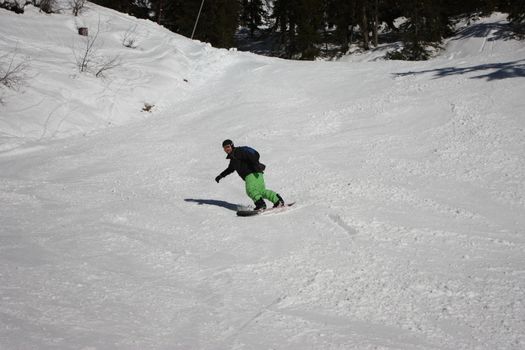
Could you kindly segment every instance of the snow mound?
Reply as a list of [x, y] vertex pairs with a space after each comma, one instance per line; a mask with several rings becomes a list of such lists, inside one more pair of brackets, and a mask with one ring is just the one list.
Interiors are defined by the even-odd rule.
[[[186, 99], [228, 61], [229, 51], [213, 49], [208, 44], [192, 41], [167, 30], [150, 21], [141, 20], [89, 3], [86, 10], [78, 18], [66, 13], [47, 15], [29, 5], [21, 16], [5, 10], [0, 10], [1, 29], [0, 46], [4, 67], [11, 61], [25, 63], [22, 82], [16, 91], [3, 89], [3, 111], [0, 120], [0, 136], [3, 144], [13, 144], [17, 138], [42, 139], [84, 134], [94, 130], [141, 120], [164, 111], [173, 109], [177, 103]], [[87, 40], [94, 41], [89, 67], [86, 72], [80, 73], [78, 63], [86, 54]], [[114, 59], [117, 63], [115, 68], [103, 72], [101, 77], [94, 76], [100, 66]], [[78, 34], [79, 27], [88, 27], [89, 39]], [[149, 113], [145, 111], [148, 105], [153, 106]]]

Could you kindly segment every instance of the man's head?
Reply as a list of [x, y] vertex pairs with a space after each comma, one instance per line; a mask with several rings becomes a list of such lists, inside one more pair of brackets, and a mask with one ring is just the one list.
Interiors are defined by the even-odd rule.
[[227, 139], [225, 140], [224, 140], [222, 144], [224, 151], [228, 154], [229, 154], [233, 151], [234, 145], [232, 140]]

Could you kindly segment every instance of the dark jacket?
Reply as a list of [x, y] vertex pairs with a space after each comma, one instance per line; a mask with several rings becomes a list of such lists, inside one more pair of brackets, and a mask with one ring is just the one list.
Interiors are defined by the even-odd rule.
[[236, 171], [240, 177], [244, 180], [246, 176], [252, 173], [263, 172], [265, 168], [264, 164], [261, 164], [259, 161], [260, 156], [258, 152], [252, 148], [245, 146], [235, 147], [233, 150], [226, 158], [230, 160], [228, 168], [223, 171], [219, 176], [224, 177]]

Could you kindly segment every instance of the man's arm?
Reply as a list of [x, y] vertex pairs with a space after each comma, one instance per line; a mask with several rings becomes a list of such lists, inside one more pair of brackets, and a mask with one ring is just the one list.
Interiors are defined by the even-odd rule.
[[231, 161], [228, 167], [215, 178], [215, 180], [218, 184], [220, 180], [221, 179], [227, 176], [235, 171], [235, 170]]

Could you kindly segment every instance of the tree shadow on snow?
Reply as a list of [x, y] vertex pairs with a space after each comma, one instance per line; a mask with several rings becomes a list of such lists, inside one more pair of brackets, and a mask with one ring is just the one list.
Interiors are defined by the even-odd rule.
[[194, 199], [186, 198], [188, 199], [183, 199], [187, 202], [191, 202], [196, 203], [199, 205], [207, 205], [216, 206], [228, 209], [228, 210], [237, 211], [240, 206], [239, 205], [220, 200], [206, 199]]
[[525, 77], [525, 59], [519, 60], [508, 62], [484, 64], [468, 67], [446, 67], [420, 71], [412, 71], [401, 73], [395, 73], [395, 76], [401, 77], [419, 74], [434, 73], [436, 78], [441, 78], [453, 75], [458, 75], [472, 73], [483, 73], [480, 75], [476, 75], [469, 78], [474, 79], [487, 79], [488, 81], [505, 79], [510, 78], [516, 78]]
[[[470, 79], [487, 79], [488, 81], [525, 77], [525, 60], [521, 59], [515, 61], [484, 64], [467, 67], [446, 67], [420, 71], [412, 71], [401, 73], [395, 73], [394, 75], [399, 77], [419, 74], [434, 73], [436, 78], [440, 78], [449, 76], [473, 73], [482, 73], [478, 75], [471, 76]], [[515, 39], [515, 34], [513, 33], [512, 26], [508, 23], [497, 22], [495, 23], [480, 23], [472, 25], [464, 29], [459, 31], [453, 41], [471, 38], [486, 38], [486, 42]]]
[[455, 37], [452, 41], [461, 40], [471, 38], [486, 38], [488, 42], [500, 40], [508, 40], [513, 39], [516, 37], [513, 31], [511, 24], [504, 22], [497, 22], [493, 23], [481, 23], [473, 24], [465, 28], [458, 31]]

